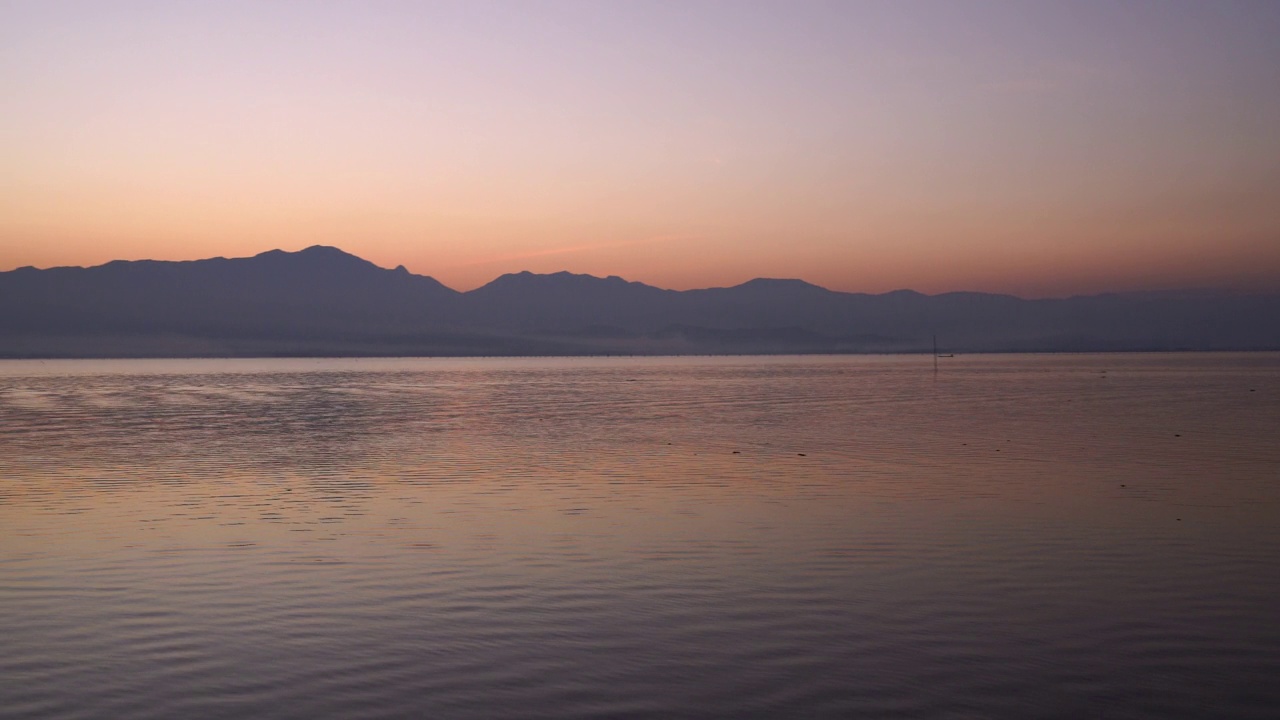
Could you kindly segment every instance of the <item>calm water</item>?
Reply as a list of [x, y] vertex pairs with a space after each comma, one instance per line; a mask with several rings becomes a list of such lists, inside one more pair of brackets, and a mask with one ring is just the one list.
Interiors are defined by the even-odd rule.
[[976, 356], [944, 359], [937, 376], [923, 357], [663, 359], [90, 361], [0, 362], [0, 718], [432, 718], [685, 716], [1174, 718], [1278, 716], [1280, 701], [1280, 355]]

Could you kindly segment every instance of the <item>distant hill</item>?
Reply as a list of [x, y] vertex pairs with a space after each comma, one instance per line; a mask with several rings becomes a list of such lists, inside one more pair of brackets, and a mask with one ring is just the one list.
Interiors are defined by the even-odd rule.
[[21, 269], [0, 273], [0, 357], [55, 357], [421, 355], [905, 352], [929, 350], [934, 334], [947, 352], [1280, 349], [1280, 296], [1211, 292], [1127, 293], [1040, 300], [981, 293], [951, 293], [929, 296], [907, 290], [876, 295], [834, 292], [799, 280], [761, 278], [728, 288], [675, 291], [623, 280], [568, 273], [503, 275], [483, 287], [461, 294], [426, 276], [382, 268], [336, 248], [316, 246], [297, 252], [270, 251], [253, 257], [182, 262], [117, 261], [90, 268]]

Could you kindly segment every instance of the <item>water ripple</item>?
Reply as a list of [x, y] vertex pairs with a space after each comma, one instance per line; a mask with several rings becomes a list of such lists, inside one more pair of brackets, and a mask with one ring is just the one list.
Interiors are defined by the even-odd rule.
[[936, 376], [928, 359], [915, 357], [0, 362], [0, 716], [17, 718], [771, 717], [1270, 717], [1280, 702], [1280, 627], [1273, 621], [1280, 569], [1280, 357], [1257, 355], [996, 356], [950, 358]]

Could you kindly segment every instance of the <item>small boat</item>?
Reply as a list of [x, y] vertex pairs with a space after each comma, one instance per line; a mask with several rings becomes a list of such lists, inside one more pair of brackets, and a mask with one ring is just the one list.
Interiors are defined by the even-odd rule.
[[936, 358], [941, 357], [945, 358], [950, 357], [954, 357], [954, 353], [939, 353], [937, 345], [937, 338], [935, 334], [933, 337], [933, 356]]

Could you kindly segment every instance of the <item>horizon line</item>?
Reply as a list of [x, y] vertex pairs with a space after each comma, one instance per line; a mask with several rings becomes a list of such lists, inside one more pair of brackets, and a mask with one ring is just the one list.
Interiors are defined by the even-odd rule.
[[836, 290], [799, 278], [756, 276], [731, 285], [719, 285], [683, 289], [668, 288], [616, 275], [601, 276], [564, 270], [546, 273], [535, 272], [528, 269], [504, 273], [469, 290], [457, 290], [431, 275], [422, 274], [409, 270], [402, 264], [388, 268], [337, 246], [317, 243], [298, 250], [268, 249], [252, 255], [229, 257], [220, 255], [193, 259], [175, 260], [149, 258], [129, 259], [113, 259], [94, 265], [57, 265], [42, 267], [27, 265], [1, 270], [0, 274], [24, 271], [42, 272], [67, 269], [91, 270], [119, 263], [148, 263], [181, 264], [225, 260], [248, 260], [272, 254], [298, 255], [313, 250], [331, 250], [361, 261], [387, 272], [401, 271], [413, 276], [428, 279], [455, 293], [466, 294], [488, 286], [506, 276], [532, 275], [542, 277], [561, 275], [592, 278], [598, 280], [618, 279], [629, 284], [637, 284], [667, 292], [690, 292], [735, 288], [759, 281], [798, 282], [831, 293], [851, 295], [880, 296], [907, 293], [928, 297], [970, 294], [1013, 298], [1024, 301], [1049, 300], [1063, 300], [1114, 295], [1169, 294], [1211, 294], [1255, 296], [1275, 296], [1280, 294], [1278, 290], [1254, 291], [1221, 286], [1177, 287], [1153, 289], [1111, 290], [1031, 297], [1009, 292], [997, 292], [977, 290], [951, 290], [934, 293], [928, 293], [905, 287], [879, 292]]

